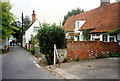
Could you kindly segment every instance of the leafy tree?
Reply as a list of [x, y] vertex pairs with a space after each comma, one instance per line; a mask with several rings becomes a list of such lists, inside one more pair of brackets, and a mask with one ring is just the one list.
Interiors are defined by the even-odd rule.
[[58, 48], [65, 48], [66, 44], [65, 33], [64, 29], [63, 29], [55, 24], [50, 25], [46, 23], [45, 22], [42, 26], [42, 27], [38, 32], [37, 37], [39, 41], [40, 52], [44, 54], [45, 54], [46, 58], [48, 62], [48, 66], [49, 65], [53, 63], [54, 53], [53, 55], [54, 47], [53, 49], [54, 45], [55, 43], [57, 47]]
[[63, 19], [62, 25], [64, 25], [67, 20], [70, 16], [79, 14], [80, 13], [84, 12], [83, 8], [82, 10], [79, 8], [76, 9], [71, 10], [73, 11], [68, 11], [67, 15], [64, 16], [64, 21]]
[[25, 31], [31, 23], [31, 21], [29, 17], [30, 16], [25, 16], [25, 19], [23, 16], [23, 31]]
[[71, 10], [73, 11], [68, 11], [67, 15], [64, 16], [64, 21], [63, 19], [62, 25], [64, 25], [67, 20], [70, 16], [79, 14], [80, 13], [84, 12], [83, 8], [82, 10], [79, 8], [76, 9]]
[[20, 29], [18, 30], [14, 30], [15, 33], [12, 34], [14, 37], [15, 38], [19, 41], [17, 42], [21, 42], [21, 34], [22, 34], [21, 30], [22, 30], [21, 26], [21, 22], [19, 21], [12, 23], [12, 25]]
[[12, 7], [12, 6], [9, 1], [0, 1], [0, 4], [2, 4], [2, 38], [3, 40], [7, 38], [8, 36], [9, 38], [11, 34], [16, 32], [13, 31], [13, 28], [15, 30], [19, 30], [19, 29], [11, 25], [12, 22], [14, 22], [16, 17], [13, 15], [14, 14], [10, 12], [10, 11]]

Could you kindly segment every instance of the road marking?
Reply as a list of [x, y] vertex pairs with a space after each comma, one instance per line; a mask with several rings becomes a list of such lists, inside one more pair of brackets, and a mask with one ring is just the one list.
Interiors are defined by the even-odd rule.
[[34, 61], [32, 62], [36, 64], [36, 62]]
[[35, 65], [40, 68], [42, 68], [36, 63]]

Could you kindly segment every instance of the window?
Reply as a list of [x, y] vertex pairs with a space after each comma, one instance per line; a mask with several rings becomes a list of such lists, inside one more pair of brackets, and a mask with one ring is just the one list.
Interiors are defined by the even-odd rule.
[[79, 30], [79, 22], [77, 22], [77, 27]]
[[109, 37], [110, 42], [114, 42], [114, 37]]
[[79, 41], [79, 36], [77, 36], [77, 41]]
[[41, 28], [39, 27], [34, 27], [34, 32], [39, 32], [37, 31]]
[[74, 40], [74, 36], [71, 36], [71, 40], [75, 41]]
[[108, 35], [103, 35], [103, 41], [105, 42], [109, 41], [106, 39], [108, 39]]

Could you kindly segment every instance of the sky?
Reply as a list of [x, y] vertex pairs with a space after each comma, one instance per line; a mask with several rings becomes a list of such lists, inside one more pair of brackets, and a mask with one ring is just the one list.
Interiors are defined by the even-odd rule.
[[[79, 8], [84, 9], [84, 11], [88, 11], [98, 7], [100, 6], [100, 0], [12, 0], [10, 1], [13, 6], [13, 9], [12, 7], [11, 12], [19, 19], [17, 20], [21, 20], [21, 14], [23, 11], [23, 15], [26, 16], [26, 15], [30, 17], [30, 18], [32, 21], [31, 17], [32, 18], [31, 14], [33, 13], [33, 10], [35, 10], [36, 17], [41, 23], [45, 21], [46, 22], [50, 24], [56, 23], [57, 24], [58, 24], [63, 21], [64, 17], [64, 15], [66, 15], [68, 11], [71, 11], [72, 9]], [[113, 2], [114, 4], [115, 0], [110, 0], [112, 4]]]

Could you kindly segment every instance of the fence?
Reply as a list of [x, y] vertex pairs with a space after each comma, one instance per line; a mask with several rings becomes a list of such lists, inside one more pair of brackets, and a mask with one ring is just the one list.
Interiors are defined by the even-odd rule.
[[97, 41], [81, 41], [67, 42], [67, 47], [68, 59], [73, 60], [76, 58], [82, 59], [95, 58], [99, 57], [100, 53], [102, 53], [106, 55], [109, 55], [109, 52], [118, 52], [119, 51], [118, 47], [118, 43], [116, 42], [100, 42], [100, 40], [95, 40]]

